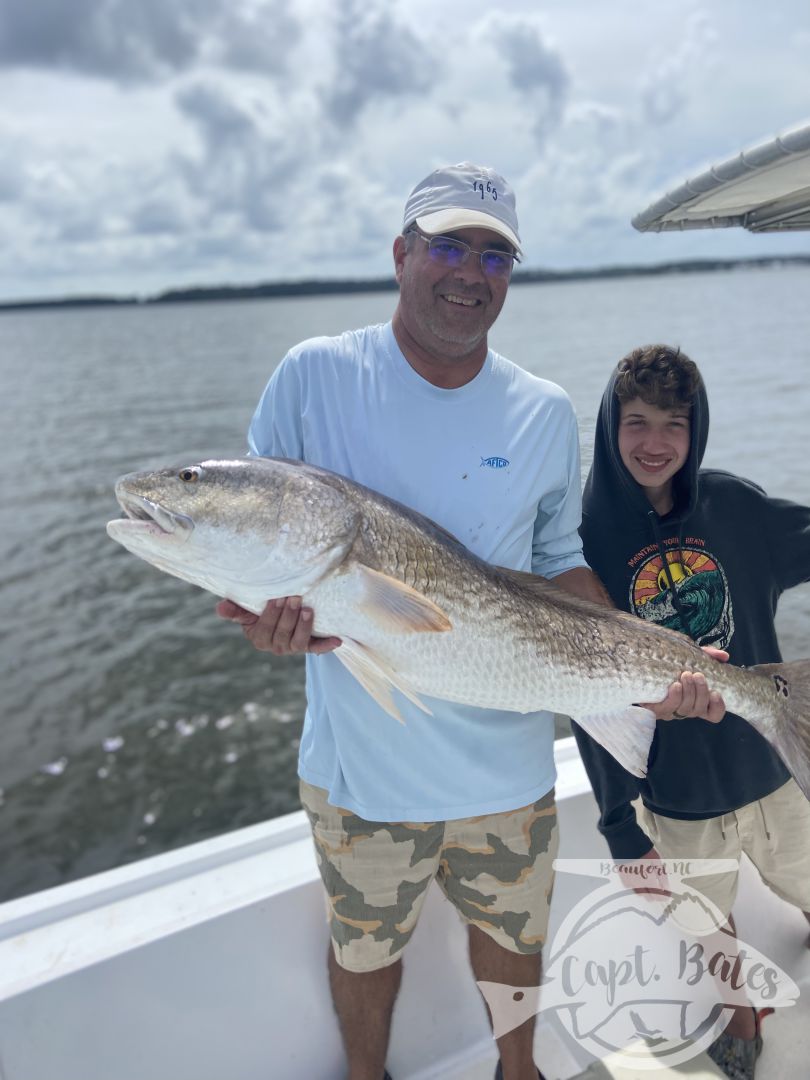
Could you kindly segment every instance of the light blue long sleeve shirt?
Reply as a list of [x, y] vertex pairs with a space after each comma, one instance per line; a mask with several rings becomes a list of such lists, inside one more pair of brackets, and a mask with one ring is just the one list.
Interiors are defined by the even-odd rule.
[[[475, 554], [492, 563], [549, 577], [585, 564], [580, 544], [580, 468], [576, 421], [569, 399], [558, 386], [529, 374], [490, 350], [481, 372], [461, 389], [437, 388], [417, 374], [400, 351], [390, 324], [307, 341], [292, 349], [271, 378], [255, 412], [248, 435], [251, 454], [300, 459], [336, 471], [420, 511], [450, 531]], [[528, 805], [554, 786], [553, 719], [550, 713], [521, 714], [480, 709], [428, 698], [431, 717], [394, 692], [405, 723], [400, 725], [379, 707], [333, 655], [307, 657], [307, 713], [300, 747], [299, 772], [306, 781], [329, 790], [329, 802], [378, 821], [431, 821], [489, 814]]]

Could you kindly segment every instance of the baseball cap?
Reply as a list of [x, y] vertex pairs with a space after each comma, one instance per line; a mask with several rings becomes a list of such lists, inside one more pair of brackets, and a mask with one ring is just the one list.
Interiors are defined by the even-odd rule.
[[415, 186], [408, 197], [404, 211], [403, 232], [414, 223], [429, 236], [466, 228], [487, 228], [504, 237], [521, 254], [514, 192], [506, 180], [491, 168], [466, 162], [437, 169]]

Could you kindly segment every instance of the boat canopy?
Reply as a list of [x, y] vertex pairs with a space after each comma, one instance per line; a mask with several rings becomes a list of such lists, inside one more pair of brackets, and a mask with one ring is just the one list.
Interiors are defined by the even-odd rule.
[[753, 232], [784, 232], [810, 229], [810, 123], [741, 153], [704, 171], [657, 200], [631, 220], [638, 231], [665, 231], [703, 228], [741, 226]]

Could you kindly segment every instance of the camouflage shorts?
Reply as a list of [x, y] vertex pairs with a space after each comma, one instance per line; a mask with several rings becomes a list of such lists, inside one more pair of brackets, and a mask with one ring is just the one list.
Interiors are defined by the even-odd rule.
[[380, 969], [396, 961], [413, 933], [431, 880], [435, 878], [464, 921], [478, 927], [510, 951], [529, 954], [541, 951], [547, 928], [558, 839], [553, 790], [532, 805], [513, 811], [457, 820], [422, 823], [383, 823], [366, 821], [350, 811], [329, 805], [326, 791], [301, 780], [301, 800], [310, 820], [320, 872], [326, 889], [329, 922], [336, 959], [346, 969], [358, 972]]

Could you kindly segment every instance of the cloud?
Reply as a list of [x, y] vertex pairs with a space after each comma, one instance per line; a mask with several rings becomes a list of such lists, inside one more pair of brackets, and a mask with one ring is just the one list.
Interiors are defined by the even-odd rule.
[[179, 236], [185, 233], [191, 224], [190, 215], [172, 188], [171, 182], [164, 185], [157, 185], [155, 190], [146, 194], [142, 200], [134, 206], [128, 217], [129, 228], [132, 233], [142, 236]]
[[[129, 161], [100, 161], [77, 152], [56, 163], [42, 163], [29, 155], [19, 162], [25, 184], [17, 189], [15, 202], [0, 203], [0, 230], [6, 251], [13, 252], [14, 275], [1, 276], [5, 293], [35, 296], [44, 288], [49, 292], [78, 293], [93, 291], [126, 293], [142, 288], [153, 292], [171, 282], [182, 283], [217, 274], [221, 280], [234, 279], [237, 265], [250, 266], [253, 232], [208, 212], [206, 202], [192, 199], [174, 161], [141, 161], [136, 184]], [[6, 144], [0, 140], [0, 153]]]
[[709, 18], [703, 12], [697, 11], [686, 17], [684, 36], [680, 44], [673, 48], [673, 42], [669, 42], [665, 53], [654, 61], [654, 65], [643, 79], [641, 89], [641, 104], [644, 120], [654, 126], [662, 126], [670, 123], [687, 105], [704, 81], [713, 66], [718, 36]]
[[13, 203], [24, 195], [25, 185], [25, 177], [21, 162], [21, 148], [19, 140], [0, 137], [0, 203]]
[[222, 66], [238, 71], [250, 70], [276, 80], [289, 70], [295, 49], [303, 38], [303, 28], [290, 10], [290, 5], [283, 0], [262, 0], [254, 5], [223, 0], [216, 26], [216, 32], [209, 37], [207, 50], [214, 60]]
[[267, 100], [239, 99], [222, 85], [200, 81], [175, 93], [175, 101], [182, 114], [195, 126], [200, 139], [201, 151], [197, 156], [177, 154], [175, 159], [192, 197], [204, 205], [206, 215], [229, 215], [244, 227], [262, 232], [278, 230], [285, 221], [287, 190], [292, 180], [308, 162], [306, 126], [280, 101], [276, 109], [270, 107]]
[[423, 95], [430, 89], [441, 69], [433, 49], [396, 18], [385, 4], [374, 5], [368, 0], [341, 0], [333, 15], [334, 47], [334, 74], [332, 84], [322, 90], [322, 99], [328, 119], [342, 130], [351, 126], [363, 110], [371, 104]]
[[274, 78], [286, 67], [290, 49], [300, 37], [300, 27], [281, 0], [85, 0], [4, 0], [0, 28], [0, 65], [7, 67], [38, 67], [56, 69], [128, 83], [148, 82], [185, 72], [202, 62], [241, 70], [248, 68]]
[[212, 84], [198, 82], [176, 92], [175, 101], [179, 108], [199, 129], [210, 156], [222, 145], [223, 154], [235, 144], [243, 143], [256, 135], [256, 122], [245, 108], [233, 101], [223, 89]]
[[209, 16], [211, 4], [205, 0], [177, 0], [169, 5], [157, 0], [140, 0], [136, 5], [122, 0], [71, 0], [70, 4], [58, 0], [5, 0], [0, 33], [0, 62], [9, 66], [34, 66], [55, 67], [124, 80], [152, 77], [169, 71], [187, 68], [197, 58], [199, 35], [194, 16]]
[[487, 16], [476, 28], [475, 36], [482, 42], [491, 42], [506, 70], [510, 87], [520, 102], [519, 107], [531, 114], [530, 127], [537, 142], [542, 145], [549, 134], [561, 121], [570, 90], [570, 76], [561, 52], [545, 37], [542, 27], [535, 20], [517, 15], [507, 16], [500, 14]]
[[502, 53], [508, 65], [512, 85], [519, 91], [532, 94], [540, 91], [546, 93], [554, 102], [563, 102], [570, 82], [565, 65], [559, 52], [544, 41], [540, 29], [524, 18], [497, 22], [494, 32]]
[[576, 101], [566, 108], [564, 120], [547, 139], [545, 154], [540, 155], [516, 181], [525, 208], [529, 192], [532, 203], [549, 209], [527, 217], [523, 237], [529, 257], [545, 265], [582, 266], [594, 261], [604, 264], [622, 261], [615, 255], [629, 229], [630, 216], [643, 204], [656, 160], [656, 150], [647, 147], [636, 109], [626, 109], [593, 101]]

